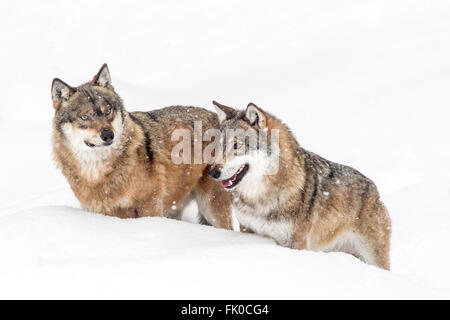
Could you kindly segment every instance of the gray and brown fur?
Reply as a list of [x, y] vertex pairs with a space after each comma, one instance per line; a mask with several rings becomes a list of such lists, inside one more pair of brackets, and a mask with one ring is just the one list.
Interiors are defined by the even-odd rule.
[[[260, 186], [252, 185], [247, 189], [240, 186], [251, 173], [252, 165], [258, 165], [250, 163], [248, 172], [231, 192], [233, 208], [241, 225], [241, 230], [253, 232], [274, 238], [277, 243], [290, 248], [323, 251], [340, 251], [352, 254], [366, 262], [387, 270], [390, 268], [390, 246], [391, 222], [388, 212], [380, 199], [376, 186], [371, 180], [352, 168], [332, 162], [302, 148], [286, 125], [276, 118], [251, 103], [244, 112], [214, 102], [221, 121], [221, 128], [223, 132], [227, 129], [267, 130], [269, 137], [272, 129], [279, 129], [279, 169], [276, 174], [264, 176]], [[227, 165], [226, 158], [224, 163], [216, 165], [213, 169], [219, 172]], [[234, 152], [230, 146], [224, 146], [226, 152]], [[250, 194], [255, 189], [259, 189], [257, 194]]]
[[[149, 112], [127, 112], [121, 99], [112, 86], [108, 69], [105, 63], [92, 81], [75, 88], [71, 87], [57, 78], [52, 83], [52, 94], [55, 113], [53, 124], [53, 151], [55, 160], [84, 209], [121, 218], [131, 218], [149, 216], [169, 217], [178, 219], [185, 204], [193, 198], [197, 200], [200, 216], [211, 225], [228, 229], [232, 229], [231, 210], [229, 195], [221, 188], [219, 184], [208, 176], [209, 167], [205, 164], [185, 164], [175, 165], [171, 159], [171, 150], [179, 141], [171, 141], [172, 131], [179, 128], [193, 131], [193, 122], [200, 119], [205, 130], [218, 126], [217, 115], [202, 108], [175, 106]], [[112, 145], [103, 146], [100, 137], [103, 130], [112, 130], [115, 136]], [[91, 148], [82, 141], [87, 136], [88, 142], [96, 146]]]

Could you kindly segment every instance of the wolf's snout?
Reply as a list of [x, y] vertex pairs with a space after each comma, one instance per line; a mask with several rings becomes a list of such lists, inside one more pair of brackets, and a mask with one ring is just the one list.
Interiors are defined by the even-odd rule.
[[215, 167], [210, 170], [209, 174], [212, 178], [217, 179], [220, 177], [221, 173], [221, 171]]
[[108, 143], [112, 141], [114, 138], [114, 132], [110, 129], [103, 129], [100, 136], [102, 140]]

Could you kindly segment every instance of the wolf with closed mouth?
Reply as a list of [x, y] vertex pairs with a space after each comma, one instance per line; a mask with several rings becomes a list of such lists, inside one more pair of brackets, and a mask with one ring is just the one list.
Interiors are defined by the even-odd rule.
[[[224, 158], [217, 159], [209, 174], [221, 183], [224, 189], [231, 192], [233, 209], [241, 226], [241, 230], [252, 232], [273, 238], [279, 245], [302, 250], [327, 251], [336, 251], [349, 253], [370, 264], [389, 270], [390, 266], [389, 255], [390, 247], [391, 221], [387, 210], [381, 201], [375, 183], [354, 169], [340, 164], [334, 163], [302, 148], [286, 125], [251, 102], [243, 112], [213, 101], [221, 124]], [[268, 139], [275, 131], [278, 136], [277, 145], [267, 142], [269, 147], [261, 148], [261, 143], [250, 145], [249, 139], [236, 136], [229, 140], [224, 134], [231, 130], [242, 130], [246, 132], [262, 131]], [[279, 164], [276, 171], [268, 173], [270, 166], [276, 160]], [[236, 150], [241, 146], [246, 151], [236, 155]]]
[[171, 133], [177, 129], [193, 131], [194, 121], [200, 121], [205, 129], [218, 127], [219, 123], [215, 114], [202, 108], [175, 106], [149, 112], [127, 112], [120, 97], [113, 88], [108, 68], [105, 63], [92, 80], [78, 87], [72, 87], [57, 78], [53, 80], [51, 92], [55, 114], [53, 124], [53, 152], [56, 163], [66, 178], [83, 208], [90, 211], [123, 218], [150, 216], [159, 216], [179, 219], [183, 208], [190, 199], [194, 198], [197, 202], [200, 215], [205, 222], [217, 227], [232, 229], [230, 196], [222, 189], [219, 183], [208, 176], [209, 166], [205, 164], [174, 164], [171, 158], [171, 150], [177, 142], [171, 140]]

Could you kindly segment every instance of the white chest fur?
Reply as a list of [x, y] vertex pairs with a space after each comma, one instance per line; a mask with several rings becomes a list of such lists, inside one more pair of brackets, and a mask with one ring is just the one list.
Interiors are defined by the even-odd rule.
[[291, 221], [283, 219], [277, 220], [271, 219], [241, 210], [233, 209], [240, 224], [245, 227], [251, 229], [254, 233], [265, 236], [269, 237], [275, 240], [278, 244], [289, 247], [291, 243], [292, 232], [293, 228]]

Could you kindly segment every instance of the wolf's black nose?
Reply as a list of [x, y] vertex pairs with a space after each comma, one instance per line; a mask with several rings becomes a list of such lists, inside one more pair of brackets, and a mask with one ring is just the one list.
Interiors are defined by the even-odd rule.
[[100, 136], [103, 141], [107, 142], [111, 142], [114, 138], [114, 134], [112, 130], [110, 129], [103, 129]]
[[215, 167], [214, 168], [210, 170], [209, 175], [215, 179], [218, 179], [220, 177], [221, 173], [221, 171]]

